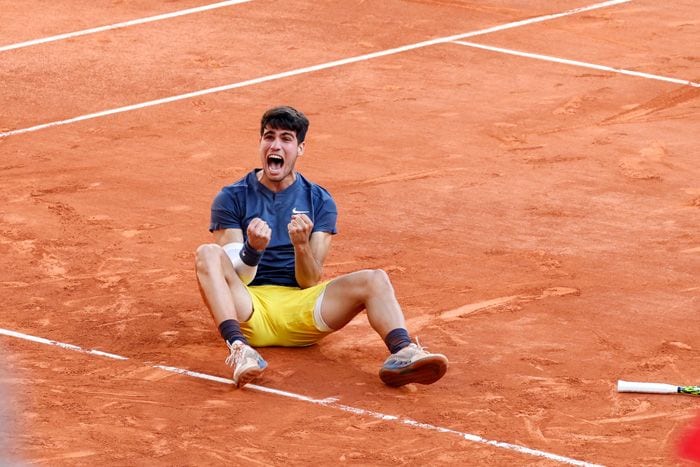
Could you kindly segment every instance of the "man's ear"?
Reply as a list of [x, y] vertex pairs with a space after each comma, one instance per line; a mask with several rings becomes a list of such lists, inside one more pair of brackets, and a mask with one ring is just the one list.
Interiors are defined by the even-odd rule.
[[303, 155], [305, 146], [305, 142], [303, 142], [299, 144], [297, 150], [298, 151], [297, 155], [299, 156]]

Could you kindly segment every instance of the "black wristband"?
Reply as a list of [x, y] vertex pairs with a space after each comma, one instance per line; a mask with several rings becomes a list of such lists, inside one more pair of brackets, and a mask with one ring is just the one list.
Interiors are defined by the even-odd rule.
[[240, 250], [239, 255], [243, 263], [249, 266], [253, 267], [258, 265], [262, 256], [264, 251], [260, 252], [251, 247], [247, 240], [245, 242], [242, 249]]

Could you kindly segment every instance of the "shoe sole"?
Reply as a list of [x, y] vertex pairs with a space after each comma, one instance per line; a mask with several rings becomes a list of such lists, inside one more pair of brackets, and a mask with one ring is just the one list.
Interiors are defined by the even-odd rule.
[[415, 383], [427, 385], [436, 382], [446, 373], [448, 364], [447, 358], [441, 355], [432, 355], [417, 361], [406, 367], [399, 369], [389, 369], [381, 368], [379, 375], [381, 380], [387, 385], [393, 387], [399, 387], [411, 383]]
[[253, 367], [240, 374], [237, 381], [235, 383], [236, 387], [240, 388], [251, 382], [260, 376], [263, 372], [264, 368]]

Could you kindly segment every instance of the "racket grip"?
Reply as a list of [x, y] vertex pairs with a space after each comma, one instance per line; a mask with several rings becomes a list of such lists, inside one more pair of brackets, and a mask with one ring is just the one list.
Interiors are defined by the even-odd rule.
[[633, 382], [618, 380], [617, 387], [618, 392], [654, 393], [661, 394], [667, 394], [678, 393], [678, 386], [669, 384], [661, 383]]

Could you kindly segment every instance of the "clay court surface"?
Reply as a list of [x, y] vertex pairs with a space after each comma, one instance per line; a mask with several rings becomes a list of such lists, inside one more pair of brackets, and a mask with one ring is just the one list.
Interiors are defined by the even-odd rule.
[[[700, 379], [700, 152], [700, 4], [693, 0], [633, 0], [594, 5], [594, 0], [518, 1], [405, 0], [328, 2], [255, 0], [38, 43], [28, 41], [199, 7], [207, 3], [195, 0], [114, 2], [0, 0], [0, 333], [4, 409], [2, 459], [24, 465], [588, 465], [677, 465], [676, 440], [700, 408], [694, 397], [616, 393], [617, 379], [696, 385]], [[200, 298], [193, 269], [194, 249], [208, 241], [209, 206], [217, 191], [257, 166], [258, 120], [265, 109], [281, 103], [301, 108], [312, 120], [306, 150], [296, 168], [334, 194], [340, 210], [339, 229], [324, 270], [328, 278], [363, 268], [382, 268], [390, 275], [412, 333], [427, 347], [450, 358], [448, 375], [432, 386], [385, 387], [376, 375], [388, 352], [363, 315], [319, 345], [303, 349], [268, 348], [261, 351], [271, 366], [254, 386], [236, 391], [230, 383], [226, 348]]]

